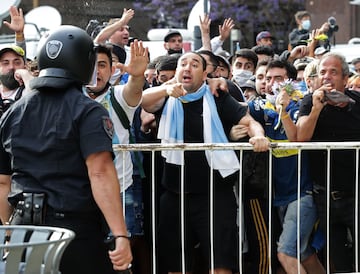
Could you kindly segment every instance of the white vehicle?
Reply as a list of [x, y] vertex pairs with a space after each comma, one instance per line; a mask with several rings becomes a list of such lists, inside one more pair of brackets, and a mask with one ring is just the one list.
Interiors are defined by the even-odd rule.
[[[193, 33], [195, 26], [199, 26], [200, 22], [199, 17], [206, 13], [210, 10], [211, 5], [209, 0], [208, 1], [198, 0], [193, 7], [189, 14], [187, 25], [187, 29], [183, 29], [171, 28], [172, 30], [176, 30], [180, 32], [183, 38], [183, 46], [184, 52], [186, 52], [194, 50], [194, 37]], [[144, 45], [149, 48], [150, 58], [153, 59], [159, 56], [167, 54], [167, 52], [164, 47], [164, 43], [163, 39], [170, 29], [168, 28], [161, 28], [157, 29], [153, 29], [149, 30], [147, 34], [149, 41], [143, 41]]]
[[360, 40], [358, 37], [357, 39], [353, 38], [352, 39], [348, 41], [350, 42], [347, 44], [336, 44], [335, 46], [331, 46], [330, 52], [336, 52], [342, 54], [346, 59], [347, 63], [349, 63], [350, 64], [353, 59], [360, 57]]
[[[151, 60], [157, 57], [162, 55], [166, 55], [167, 53], [164, 46], [164, 40], [163, 40], [165, 36], [169, 31], [170, 29], [150, 29], [147, 35], [149, 40], [150, 41], [143, 41], [144, 46], [148, 47], [149, 48], [150, 56]], [[176, 30], [180, 32], [183, 38], [183, 47], [185, 52], [194, 50], [193, 36], [192, 32], [186, 29], [178, 29], [172, 28], [171, 30]]]

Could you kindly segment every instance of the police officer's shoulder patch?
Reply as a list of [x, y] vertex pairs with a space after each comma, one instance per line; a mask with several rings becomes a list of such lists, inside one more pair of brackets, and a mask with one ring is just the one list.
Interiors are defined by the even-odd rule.
[[112, 120], [107, 116], [104, 116], [102, 117], [103, 127], [108, 136], [112, 139], [114, 135], [114, 128]]

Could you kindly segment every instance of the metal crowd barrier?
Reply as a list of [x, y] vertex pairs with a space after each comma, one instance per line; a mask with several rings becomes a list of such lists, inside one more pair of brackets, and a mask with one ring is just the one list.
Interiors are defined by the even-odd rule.
[[[152, 204], [147, 206], [151, 206], [153, 209], [156, 208], [155, 201], [155, 153], [164, 150], [179, 150], [183, 151], [206, 150], [232, 150], [239, 151], [240, 157], [240, 162], [239, 167], [242, 167], [242, 152], [253, 149], [252, 145], [248, 143], [218, 143], [214, 144], [198, 143], [168, 144], [153, 143], [149, 144], [138, 144], [116, 145], [113, 147], [115, 151], [146, 151], [151, 153], [151, 166], [152, 170], [151, 183], [151, 196]], [[272, 143], [270, 146], [270, 152], [275, 149], [295, 149], [299, 151], [312, 150], [325, 150], [328, 156], [331, 150], [352, 150], [356, 151], [356, 166], [359, 167], [359, 156], [360, 142], [286, 142], [282, 143]], [[359, 246], [358, 240], [359, 222], [358, 216], [359, 208], [358, 194], [359, 188], [358, 184], [359, 180], [358, 175], [356, 171], [355, 194], [355, 238], [354, 242], [355, 246], [355, 273], [360, 273], [360, 267], [358, 258]], [[157, 241], [155, 212], [152, 212], [151, 220], [152, 234], [152, 274], [157, 273], [157, 262], [156, 258], [157, 254], [156, 245]], [[272, 174], [271, 170], [272, 164], [272, 154], [269, 152], [269, 195], [268, 199], [269, 203], [269, 235], [268, 254], [272, 254], [271, 249], [271, 236], [272, 231], [271, 218], [272, 198], [271, 200], [272, 187], [271, 180]], [[329, 251], [327, 248], [326, 253], [326, 264], [324, 265], [327, 273], [330, 273], [330, 268]], [[298, 153], [298, 182], [300, 182], [301, 153]], [[327, 215], [327, 230], [326, 242], [329, 243], [329, 215]], [[328, 159], [327, 168], [327, 181], [329, 184], [330, 174], [330, 162]], [[330, 205], [330, 194], [329, 187], [327, 187], [327, 209]], [[240, 274], [243, 273], [242, 268], [243, 260], [241, 255], [239, 264]], [[240, 221], [242, 217], [242, 206], [239, 202]], [[183, 266], [185, 265], [184, 260], [185, 251], [183, 246], [182, 253]], [[239, 235], [243, 235], [242, 226], [239, 224]], [[242, 187], [240, 187], [238, 195], [242, 198]], [[211, 265], [213, 265], [213, 250], [211, 250]], [[181, 176], [181, 185], [184, 186], [184, 176]], [[242, 176], [239, 176], [239, 185], [242, 186]], [[270, 257], [269, 273], [272, 274], [271, 265], [271, 259]], [[298, 244], [298, 261], [300, 262], [299, 252], [300, 246]], [[213, 247], [213, 239], [210, 239], [210, 246]], [[184, 229], [182, 226], [182, 238], [184, 238]], [[213, 186], [213, 179], [210, 175], [211, 180], [210, 185]], [[243, 239], [239, 239], [239, 245], [240, 247]], [[300, 200], [300, 193], [298, 190], [298, 201]], [[181, 199], [184, 198], [183, 193], [181, 193]], [[300, 238], [298, 229], [298, 242]], [[298, 227], [300, 224], [299, 217], [298, 219]], [[298, 217], [300, 208], [298, 205]], [[212, 228], [209, 228], [211, 236]], [[182, 221], [185, 216], [182, 214]], [[212, 200], [210, 206], [213, 207]], [[184, 266], [182, 272], [185, 273]], [[123, 161], [126, 161], [124, 156]], [[298, 183], [298, 189], [300, 188]]]
[[[17, 226], [9, 225], [0, 226], [0, 249], [2, 260], [0, 263], [0, 274], [61, 274], [59, 271], [59, 266], [62, 255], [66, 247], [75, 236], [74, 232], [67, 229], [54, 227], [21, 225]], [[74, 254], [74, 256], [79, 256], [79, 254]]]

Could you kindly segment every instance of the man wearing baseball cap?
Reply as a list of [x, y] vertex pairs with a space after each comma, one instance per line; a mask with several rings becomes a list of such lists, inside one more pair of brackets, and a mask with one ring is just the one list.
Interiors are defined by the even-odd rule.
[[256, 39], [256, 44], [259, 45], [272, 46], [272, 42], [274, 38], [269, 31], [261, 31], [261, 32], [257, 34]]
[[180, 32], [176, 30], [169, 30], [169, 32], [165, 35], [164, 40], [164, 47], [170, 56], [170, 54], [173, 54], [178, 53], [182, 54], [183, 52], [183, 40], [182, 36]]
[[5, 47], [0, 50], [0, 59], [2, 55], [7, 52], [12, 52], [19, 56], [25, 60], [25, 53], [24, 49], [19, 46], [15, 45], [10, 45]]
[[255, 81], [255, 76], [253, 75], [248, 79], [239, 84], [239, 85], [243, 92], [246, 100], [246, 102], [248, 102], [255, 99], [255, 98], [259, 96], [259, 95], [256, 90]]
[[[27, 80], [23, 77], [30, 77], [30, 73], [26, 73], [26, 62], [25, 51], [20, 47], [16, 45], [13, 45], [4, 47], [0, 51], [0, 80], [1, 84], [0, 89], [0, 116], [7, 110], [10, 105], [21, 97], [25, 86], [22, 84]], [[17, 71], [18, 78], [22, 78], [20, 82], [15, 78], [15, 71]]]
[[[26, 68], [26, 45], [24, 35], [24, 28], [25, 22], [22, 9], [15, 6], [10, 6], [9, 13], [11, 18], [11, 22], [4, 21], [4, 25], [8, 27], [11, 30], [15, 32], [15, 41], [16, 45], [8, 45], [0, 49], [0, 83], [1, 81], [0, 90], [0, 117], [4, 111], [5, 112], [10, 105], [21, 97], [25, 88], [25, 86], [33, 76], [30, 73]], [[16, 77], [18, 80], [15, 79], [15, 70], [16, 72]]]

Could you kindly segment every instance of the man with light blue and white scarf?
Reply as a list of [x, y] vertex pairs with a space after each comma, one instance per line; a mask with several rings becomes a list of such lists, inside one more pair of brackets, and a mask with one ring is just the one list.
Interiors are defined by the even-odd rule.
[[[172, 150], [161, 153], [165, 159], [162, 182], [166, 190], [161, 198], [160, 209], [159, 239], [160, 261], [165, 263], [164, 267], [169, 272], [182, 272], [181, 249], [181, 222], [180, 193], [185, 192], [185, 254], [185, 271], [191, 271], [191, 257], [194, 245], [200, 243], [200, 251], [208, 264], [208, 268], [212, 269], [210, 257], [210, 219], [214, 218], [213, 224], [214, 254], [213, 268], [216, 273], [231, 273], [238, 270], [238, 250], [238, 234], [236, 222], [237, 206], [233, 188], [240, 166], [234, 151], [230, 150], [218, 151], [186, 151], [182, 159], [181, 152]], [[145, 110], [156, 114], [159, 121], [158, 138], [164, 143], [227, 143], [229, 132], [232, 126], [238, 124], [247, 126], [250, 139], [255, 151], [266, 151], [269, 146], [269, 142], [264, 136], [263, 128], [247, 113], [247, 108], [241, 105], [227, 93], [219, 91], [217, 98], [212, 95], [206, 81], [206, 61], [200, 54], [189, 51], [180, 57], [178, 63], [174, 80], [161, 86], [148, 89], [144, 92], [142, 105]], [[210, 160], [213, 165], [214, 191], [213, 214], [210, 218], [210, 179], [211, 175]], [[181, 165], [184, 165], [184, 188], [181, 189]]]

